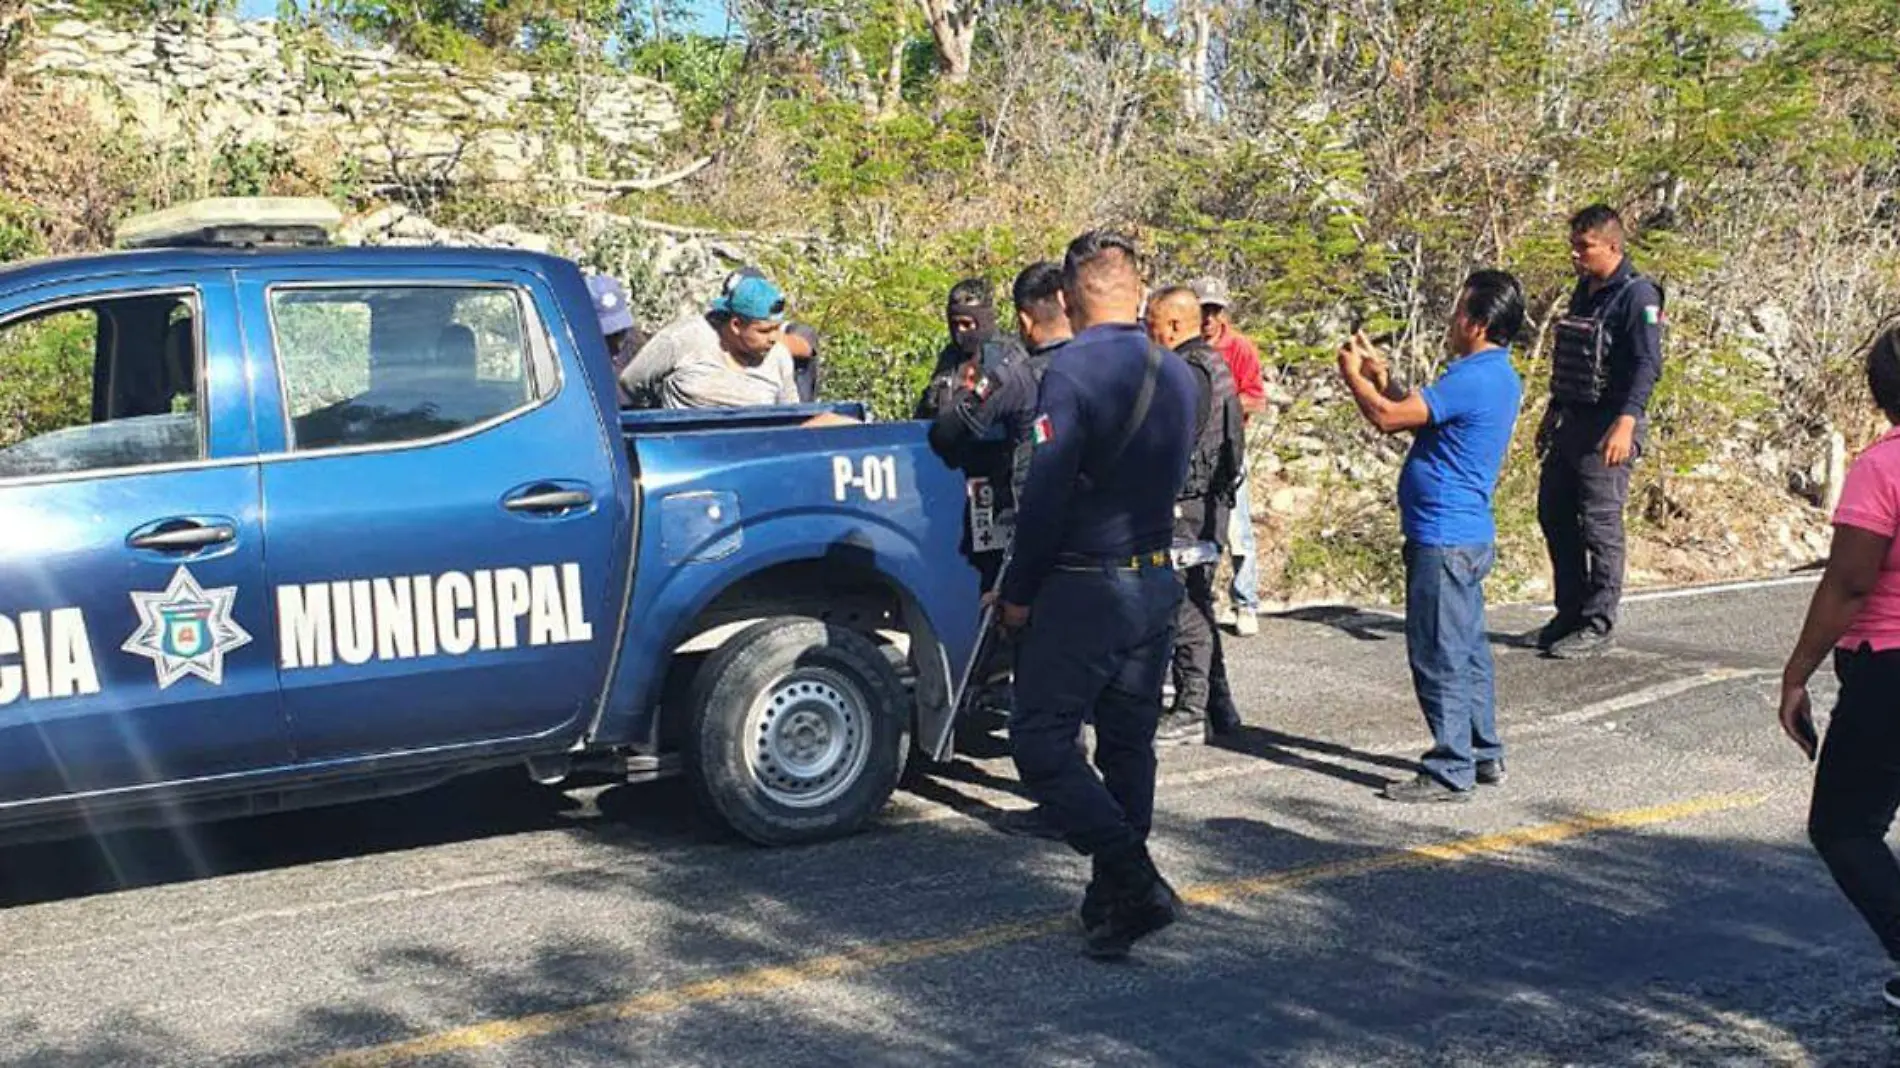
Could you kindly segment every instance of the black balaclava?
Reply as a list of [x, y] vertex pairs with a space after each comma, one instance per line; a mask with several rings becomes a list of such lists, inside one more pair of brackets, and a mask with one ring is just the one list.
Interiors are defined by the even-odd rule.
[[[965, 282], [953, 288], [946, 306], [946, 319], [953, 345], [967, 356], [977, 356], [986, 344], [997, 336], [997, 316], [993, 298], [986, 284], [973, 285]], [[968, 318], [976, 323], [975, 329], [959, 332], [951, 321], [957, 318]]]

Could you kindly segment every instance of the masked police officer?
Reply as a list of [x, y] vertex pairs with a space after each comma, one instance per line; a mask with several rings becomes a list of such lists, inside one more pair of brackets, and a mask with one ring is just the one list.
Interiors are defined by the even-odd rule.
[[1566, 314], [1555, 329], [1549, 408], [1536, 440], [1542, 462], [1537, 511], [1552, 563], [1557, 616], [1538, 633], [1538, 646], [1556, 659], [1580, 658], [1603, 652], [1612, 640], [1625, 570], [1624, 511], [1630, 487], [1631, 465], [1642, 450], [1648, 401], [1662, 370], [1663, 291], [1636, 271], [1627, 255], [1625, 227], [1615, 210], [1595, 204], [1576, 214], [1570, 222], [1572, 260], [1579, 277]]
[[962, 463], [963, 452], [974, 443], [985, 441], [1000, 427], [1010, 446], [1008, 470], [1000, 472], [999, 507], [1011, 506], [1026, 474], [1031, 450], [1031, 432], [1041, 378], [1055, 352], [1073, 337], [1061, 300], [1061, 265], [1045, 261], [1030, 265], [1016, 277], [1012, 290], [1020, 335], [1028, 348], [1026, 358], [1008, 360], [992, 373], [977, 373], [971, 381], [956, 383], [948, 402], [932, 423], [928, 439], [938, 454], [954, 465]]
[[[1063, 299], [1077, 336], [1055, 355], [1042, 379], [1032, 458], [1019, 505], [1013, 559], [1001, 582], [999, 613], [1005, 626], [1021, 633], [1016, 674], [1016, 710], [1009, 723], [1013, 757], [1023, 782], [1072, 847], [1092, 858], [1093, 875], [1079, 913], [1091, 956], [1124, 956], [1135, 941], [1174, 922], [1178, 902], [1146, 850], [1155, 786], [1154, 736], [1182, 586], [1170, 564], [1174, 504], [1192, 452], [1195, 406], [1193, 371], [1148, 340], [1138, 320], [1143, 292], [1135, 248], [1126, 237], [1096, 230], [1071, 242], [1063, 264]], [[1085, 716], [1095, 725], [1097, 777], [1077, 743]]]
[[1187, 593], [1177, 618], [1177, 636], [1173, 654], [1175, 703], [1157, 731], [1157, 740], [1177, 744], [1201, 742], [1238, 732], [1241, 721], [1227, 682], [1219, 630], [1215, 622], [1215, 578], [1244, 463], [1243, 416], [1238, 394], [1224, 358], [1204, 340], [1201, 299], [1194, 289], [1176, 285], [1153, 294], [1148, 301], [1146, 319], [1150, 339], [1181, 357], [1196, 374], [1197, 398], [1194, 453], [1175, 510], [1175, 550]]
[[[929, 442], [948, 464], [978, 475], [981, 481], [972, 484], [970, 544], [987, 590], [995, 581], [1006, 545], [1014, 530], [1014, 507], [1026, 477], [1032, 450], [1031, 435], [1041, 378], [1054, 354], [1073, 336], [1061, 299], [1062, 273], [1060, 265], [1045, 261], [1030, 265], [1017, 275], [1012, 290], [1019, 335], [1028, 351], [1027, 357], [1008, 361], [994, 372], [957, 385], [947, 406], [930, 425]], [[985, 654], [978, 667], [985, 687], [980, 707], [1005, 714], [1014, 706], [1013, 691], [1007, 680], [1014, 651], [1003, 635], [985, 634]], [[1044, 837], [1058, 837], [1040, 811], [999, 816], [993, 823], [1000, 829]], [[1002, 430], [1010, 451], [999, 456], [987, 443], [996, 429]], [[959, 728], [989, 730], [987, 716], [960, 719]], [[994, 534], [982, 535], [978, 528], [989, 528]]]
[[[999, 333], [993, 293], [988, 282], [980, 278], [962, 280], [951, 288], [946, 304], [946, 320], [950, 341], [939, 355], [937, 363], [913, 414], [916, 419], [933, 419], [949, 406], [959, 386], [973, 382], [983, 374], [991, 374], [1023, 355], [1020, 344]], [[987, 440], [1001, 440], [1000, 427], [987, 434]]]

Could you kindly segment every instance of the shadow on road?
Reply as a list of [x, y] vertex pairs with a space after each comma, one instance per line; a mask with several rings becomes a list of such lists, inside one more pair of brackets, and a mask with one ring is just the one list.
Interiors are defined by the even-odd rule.
[[[1315, 606], [1275, 614], [1272, 618], [1331, 627], [1359, 641], [1378, 642], [1405, 637], [1405, 624], [1402, 616], [1350, 606]], [[1507, 648], [1536, 649], [1536, 630], [1524, 633], [1486, 632], [1490, 644]]]
[[[1121, 968], [1087, 961], [1066, 932], [940, 944], [858, 971], [798, 966], [867, 945], [956, 938], [994, 925], [1050, 919], [1073, 903], [1083, 865], [1059, 846], [924, 825], [750, 859], [716, 850], [669, 854], [638, 875], [559, 872], [525, 888], [529, 901], [558, 902], [568, 914], [647, 918], [637, 938], [520, 915], [522, 955], [473, 954], [426, 930], [412, 931], [341, 963], [363, 979], [325, 1006], [253, 1025], [245, 1043], [281, 1062], [498, 1019], [622, 1004], [470, 1056], [516, 1063], [936, 1066], [1059, 1062], [1127, 1065], [1392, 1064], [1868, 1063], [1866, 1037], [1892, 1036], [1875, 998], [1842, 995], [1878, 972], [1871, 943], [1846, 939], [1868, 962], [1866, 977], [1838, 968], [1839, 945], [1853, 921], [1805, 848], [1683, 833], [1602, 832], [1508, 856], [1384, 869], [1392, 828], [1355, 809], [1304, 799], [1246, 818], [1165, 821], [1156, 836], [1196, 865], [1191, 878], [1215, 901]], [[75, 1041], [48, 1045], [35, 1064], [194, 1063], [214, 1057], [136, 1013]], [[1771, 976], [1804, 967], [1824, 985], [1792, 999]], [[1309, 873], [1280, 891], [1256, 880], [1273, 872]], [[1529, 817], [1559, 823], [1579, 814], [1553, 807]]]
[[[1417, 770], [1416, 762], [1393, 756], [1367, 752], [1343, 745], [1293, 735], [1267, 728], [1246, 726], [1237, 734], [1220, 740], [1217, 747], [1293, 769], [1311, 772], [1357, 786], [1380, 788], [1397, 779], [1409, 779]], [[1395, 777], [1352, 765], [1362, 765], [1402, 773]], [[1338, 758], [1346, 763], [1329, 760], [1324, 757]]]
[[579, 796], [533, 783], [518, 768], [472, 775], [415, 794], [276, 815], [107, 834], [0, 849], [0, 908], [321, 862], [545, 831], [569, 831], [639, 848], [730, 840], [725, 831], [699, 816], [681, 781], [607, 788], [594, 799], [597, 813]]

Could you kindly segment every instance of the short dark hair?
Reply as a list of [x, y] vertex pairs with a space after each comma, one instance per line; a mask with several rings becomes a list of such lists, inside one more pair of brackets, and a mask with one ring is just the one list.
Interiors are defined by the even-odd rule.
[[1163, 287], [1155, 291], [1149, 298], [1149, 306], [1152, 307], [1179, 298], [1184, 297], [1197, 308], [1198, 318], [1204, 322], [1208, 313], [1208, 306], [1201, 304], [1199, 295], [1195, 289], [1186, 285], [1175, 284]]
[[1890, 319], [1885, 327], [1867, 347], [1866, 366], [1867, 381], [1874, 400], [1891, 421], [1900, 424], [1900, 320]]
[[1515, 277], [1503, 270], [1487, 269], [1475, 272], [1464, 281], [1461, 298], [1463, 311], [1469, 320], [1484, 325], [1486, 339], [1495, 344], [1510, 345], [1522, 330], [1526, 316], [1526, 304], [1523, 289]]
[[1595, 203], [1584, 208], [1571, 217], [1569, 225], [1571, 235], [1609, 231], [1621, 236], [1626, 231], [1622, 218], [1616, 210], [1603, 203]]
[[1060, 313], [1059, 295], [1062, 285], [1062, 270], [1059, 264], [1048, 261], [1039, 261], [1028, 266], [1017, 275], [1012, 286], [1011, 297], [1017, 310], [1026, 314], [1034, 321], [1042, 322]]
[[947, 303], [950, 309], [967, 308], [990, 308], [994, 306], [994, 296], [992, 287], [987, 280], [980, 278], [969, 278], [956, 283], [950, 291]]
[[1132, 239], [1112, 230], [1100, 229], [1085, 232], [1073, 240], [1066, 249], [1062, 270], [1064, 286], [1073, 286], [1082, 273], [1104, 259], [1113, 256], [1123, 257], [1130, 268], [1139, 269], [1139, 255]]

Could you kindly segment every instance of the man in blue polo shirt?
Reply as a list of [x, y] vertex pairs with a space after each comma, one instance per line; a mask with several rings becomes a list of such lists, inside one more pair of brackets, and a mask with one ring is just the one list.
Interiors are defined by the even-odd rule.
[[1383, 797], [1398, 802], [1466, 801], [1478, 784], [1495, 785], [1504, 780], [1503, 748], [1496, 727], [1494, 673], [1485, 624], [1483, 582], [1494, 561], [1496, 533], [1491, 503], [1521, 402], [1522, 384], [1510, 361], [1508, 346], [1522, 328], [1526, 310], [1521, 285], [1505, 271], [1485, 270], [1471, 275], [1462, 287], [1446, 335], [1453, 361], [1435, 383], [1403, 394], [1392, 388], [1383, 356], [1359, 333], [1340, 349], [1339, 364], [1344, 379], [1365, 419], [1383, 433], [1417, 432], [1401, 473], [1398, 494], [1405, 540], [1407, 652], [1417, 695], [1434, 740], [1415, 779], [1386, 786]]

